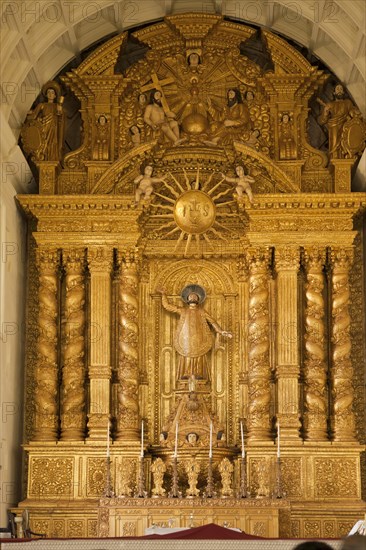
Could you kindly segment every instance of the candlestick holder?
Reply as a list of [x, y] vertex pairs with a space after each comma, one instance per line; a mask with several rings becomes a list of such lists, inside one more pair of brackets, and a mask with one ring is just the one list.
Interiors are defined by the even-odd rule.
[[107, 498], [110, 498], [114, 496], [114, 495], [111, 482], [111, 461], [109, 456], [107, 456], [106, 459], [106, 479], [104, 492], [103, 496]]
[[177, 498], [179, 497], [178, 484], [178, 477], [177, 462], [177, 458], [175, 455], [173, 458], [173, 469], [172, 484], [171, 491], [170, 491], [168, 496], [171, 498]]
[[275, 498], [279, 499], [283, 498], [282, 484], [281, 467], [281, 460], [279, 456], [277, 456], [276, 465], [276, 486], [274, 494]]
[[213, 474], [212, 461], [212, 457], [209, 457], [208, 470], [207, 476], [206, 495], [207, 498], [212, 498], [213, 496]]
[[144, 461], [144, 456], [140, 456], [139, 473], [139, 479], [136, 497], [140, 498], [144, 498], [148, 495], [147, 494], [145, 490], [145, 482]]
[[240, 498], [247, 498], [247, 489], [246, 468], [246, 458], [242, 456], [241, 461], [241, 465], [240, 486]]

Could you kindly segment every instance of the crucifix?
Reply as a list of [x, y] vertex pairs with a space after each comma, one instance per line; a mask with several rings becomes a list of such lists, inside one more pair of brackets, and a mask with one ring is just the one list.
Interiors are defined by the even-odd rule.
[[147, 91], [155, 89], [161, 92], [162, 95], [161, 100], [162, 106], [166, 115], [170, 110], [163, 91], [162, 86], [172, 83], [174, 83], [174, 79], [172, 77], [168, 77], [164, 79], [159, 81], [159, 79], [156, 73], [152, 73], [151, 76], [152, 83], [144, 85], [141, 89], [141, 93]]

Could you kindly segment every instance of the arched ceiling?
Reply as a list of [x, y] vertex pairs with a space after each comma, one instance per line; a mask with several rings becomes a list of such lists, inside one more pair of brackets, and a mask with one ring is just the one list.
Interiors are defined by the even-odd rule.
[[167, 15], [192, 11], [221, 14], [234, 19], [266, 28], [294, 40], [322, 60], [346, 87], [365, 117], [366, 111], [366, 9], [364, 0], [304, 0], [297, 2], [286, 0], [146, 0], [42, 0], [38, 1], [18, 0], [2, 0], [0, 5], [1, 23], [1, 77], [2, 87], [1, 122], [1, 144], [8, 153], [16, 146], [19, 130], [31, 105], [39, 93], [43, 83], [57, 75], [62, 68], [86, 48], [108, 36], [134, 27], [158, 20]]

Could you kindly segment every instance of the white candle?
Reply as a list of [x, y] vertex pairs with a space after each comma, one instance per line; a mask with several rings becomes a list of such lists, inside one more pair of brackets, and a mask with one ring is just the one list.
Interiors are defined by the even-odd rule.
[[109, 458], [110, 456], [110, 423], [108, 418], [107, 427], [107, 442], [106, 457]]
[[174, 458], [177, 458], [178, 441], [178, 423], [176, 423], [175, 441], [175, 445]]
[[211, 420], [210, 425], [210, 441], [209, 456], [210, 460], [212, 457], [212, 441], [213, 429], [213, 425]]
[[144, 455], [144, 422], [142, 419], [141, 426], [141, 452], [140, 456], [143, 457]]
[[280, 424], [281, 423], [277, 422], [277, 456], [279, 459], [280, 455]]
[[245, 458], [245, 453], [244, 440], [243, 425], [242, 421], [240, 422], [241, 428], [241, 437], [242, 453], [242, 458]]

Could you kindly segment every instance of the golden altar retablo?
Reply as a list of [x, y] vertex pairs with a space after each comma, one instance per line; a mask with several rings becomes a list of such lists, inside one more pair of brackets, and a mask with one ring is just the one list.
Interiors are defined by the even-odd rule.
[[[325, 94], [327, 76], [281, 38], [263, 30], [261, 42], [271, 69], [246, 54], [246, 44], [255, 38], [255, 29], [210, 14], [182, 14], [131, 33], [140, 53], [134, 63], [121, 67], [131, 35], [126, 32], [103, 44], [74, 70], [61, 76], [62, 85], [79, 100], [83, 130], [80, 148], [66, 153], [62, 147], [66, 106], [57, 83], [46, 83], [47, 109], [35, 108], [22, 129], [23, 145], [39, 171], [39, 195], [17, 197], [30, 222], [26, 360], [26, 494], [15, 513], [29, 509], [32, 529], [54, 537], [140, 535], [150, 523], [165, 524], [173, 515], [177, 525], [186, 526], [193, 509], [195, 525], [211, 520], [239, 527], [255, 535], [291, 537], [337, 537], [345, 535], [363, 512], [362, 488], [365, 484], [365, 350], [362, 336], [365, 325], [364, 193], [351, 193], [351, 169], [365, 146], [365, 123], [351, 100], [340, 93], [332, 103]], [[329, 135], [329, 148], [319, 147], [307, 130], [310, 115]], [[179, 496], [170, 496], [176, 450]], [[245, 449], [245, 498], [241, 498], [242, 467], [242, 425]], [[212, 453], [212, 499], [206, 497], [210, 449]], [[190, 286], [199, 294], [197, 304], [181, 291]]]

